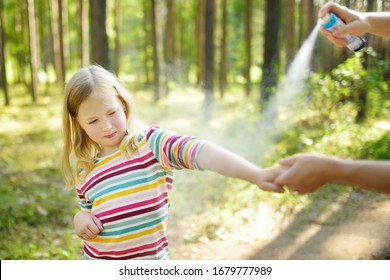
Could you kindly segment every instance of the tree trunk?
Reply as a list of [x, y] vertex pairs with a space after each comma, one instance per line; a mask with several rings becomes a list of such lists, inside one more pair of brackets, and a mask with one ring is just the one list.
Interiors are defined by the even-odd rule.
[[89, 53], [89, 32], [88, 25], [89, 27], [88, 20], [88, 0], [79, 0], [77, 3], [77, 15], [78, 43], [79, 41], [78, 47], [79, 57], [81, 66], [84, 67], [88, 65], [90, 60]]
[[285, 16], [286, 24], [285, 22], [286, 34], [286, 65], [288, 66], [292, 61], [295, 55], [295, 46], [296, 48], [295, 39], [295, 0], [287, 0], [286, 3]]
[[114, 25], [115, 33], [115, 37], [114, 58], [114, 70], [117, 76], [118, 74], [119, 76], [120, 66], [121, 46], [120, 37], [122, 28], [121, 11], [121, 5], [120, 0], [115, 0], [114, 5], [114, 16], [113, 14], [115, 24]]
[[211, 117], [211, 114], [213, 102], [213, 87], [214, 65], [214, 46], [213, 42], [214, 36], [214, 0], [209, 0], [206, 2], [205, 19], [205, 46], [204, 44], [205, 52], [205, 67], [204, 86], [205, 95], [204, 112], [204, 117], [207, 119]]
[[150, 66], [150, 61], [153, 61], [153, 52], [149, 50], [151, 49], [150, 46], [151, 46], [153, 50], [153, 36], [154, 38], [151, 21], [152, 22], [151, 16], [152, 18], [153, 12], [152, 13], [151, 10], [152, 1], [143, 1], [143, 15], [144, 13], [143, 19], [144, 39], [143, 44], [144, 42], [144, 49], [145, 53], [143, 61], [145, 80], [146, 85], [150, 85], [152, 81], [152, 70]]
[[298, 33], [298, 45], [301, 46], [304, 41], [305, 28], [305, 24], [304, 17], [305, 14], [304, 7], [305, 9], [304, 0], [300, 0], [299, 5], [298, 26], [299, 24]]
[[90, 0], [90, 20], [91, 28], [90, 26], [91, 34], [91, 42], [93, 47], [91, 48], [92, 52], [92, 58], [93, 62], [98, 64], [108, 69], [110, 68], [109, 61], [109, 54], [108, 41], [106, 29], [106, 0]]
[[5, 99], [5, 104], [6, 106], [10, 105], [10, 99], [8, 90], [6, 73], [6, 69], [5, 64], [6, 66], [5, 59], [5, 36], [4, 31], [3, 10], [3, 0], [0, 0], [0, 86], [3, 90]]
[[279, 43], [278, 36], [280, 17], [280, 0], [267, 0], [266, 5], [266, 15], [264, 45], [263, 72], [262, 77], [260, 102], [264, 109], [263, 103], [266, 103], [271, 95], [273, 89], [277, 84], [277, 73], [276, 69], [278, 65], [279, 55]]
[[61, 0], [60, 11], [60, 26], [61, 42], [61, 46], [63, 55], [63, 59], [62, 63], [63, 65], [64, 81], [66, 78], [66, 70], [70, 60], [70, 51], [69, 46], [70, 48], [69, 37], [69, 31], [68, 24], [69, 26], [68, 20], [69, 22], [68, 15], [68, 6], [67, 2], [70, 0]]
[[26, 68], [25, 66], [28, 62], [29, 54], [25, 51], [28, 40], [29, 35], [28, 24], [27, 19], [28, 21], [28, 16], [27, 1], [20, 1], [19, 4], [15, 6], [15, 34], [14, 32], [15, 39], [15, 43], [17, 47], [16, 54], [16, 61], [17, 61], [15, 69], [16, 74], [15, 77], [17, 83], [27, 84], [26, 79], [27, 81], [26, 74]]
[[305, 40], [309, 37], [316, 23], [316, 15], [319, 13], [316, 13], [313, 0], [306, 0], [306, 5], [307, 5], [306, 9], [307, 13], [307, 26], [308, 28], [306, 32], [306, 36]]
[[244, 74], [246, 81], [245, 91], [247, 96], [249, 96], [251, 91], [251, 74], [252, 56], [251, 52], [252, 40], [252, 32], [251, 28], [252, 24], [252, 0], [246, 0], [245, 21], [245, 49], [247, 61], [246, 60], [245, 74]]
[[[176, 25], [175, 4], [174, 0], [168, 0], [167, 15], [167, 24], [165, 34], [164, 54], [165, 62], [165, 78], [166, 76], [165, 82], [168, 83], [168, 79], [175, 80], [175, 76], [176, 70], [175, 72], [176, 49]], [[167, 90], [169, 85], [166, 85]]]
[[220, 97], [223, 98], [225, 89], [226, 89], [227, 83], [227, 43], [226, 45], [227, 37], [227, 0], [223, 0], [222, 5], [222, 33], [221, 40], [220, 53], [221, 57], [220, 62], [220, 74], [219, 79]]
[[[39, 19], [39, 36], [40, 40], [39, 44], [40, 54], [40, 67], [46, 74], [48, 70], [47, 68], [48, 64], [52, 61], [52, 47], [48, 47], [52, 45], [49, 32], [50, 32], [50, 21], [47, 16], [47, 1], [38, 1], [37, 6], [40, 8], [37, 11]], [[46, 84], [49, 85], [49, 80], [46, 78]]]
[[62, 26], [61, 15], [62, 0], [51, 0], [52, 20], [52, 29], [53, 43], [54, 59], [54, 63], [56, 75], [56, 81], [58, 85], [63, 86], [65, 79], [65, 73], [64, 56], [63, 49]]
[[37, 31], [35, 18], [35, 11], [34, 0], [28, 0], [28, 11], [30, 43], [30, 60], [31, 82], [31, 90], [32, 100], [35, 104], [36, 100], [37, 102], [38, 83], [39, 56], [38, 47]]
[[159, 45], [158, 34], [159, 26], [157, 26], [159, 22], [159, 18], [158, 20], [159, 15], [158, 10], [157, 10], [159, 6], [159, 0], [151, 0], [152, 2], [152, 23], [153, 21], [152, 27], [153, 33], [152, 31], [153, 37], [153, 59], [154, 65], [153, 63], [154, 75], [154, 100], [155, 102], [159, 100], [161, 96], [160, 74], [160, 62], [159, 53], [158, 48], [159, 50], [158, 43]]
[[198, 86], [202, 88], [204, 87], [205, 65], [205, 9], [205, 1], [201, 0], [197, 0], [197, 11], [196, 30], [195, 34], [196, 32], [197, 48], [196, 46], [197, 52], [197, 82]]
[[[366, 119], [367, 111], [367, 98], [368, 94], [366, 88], [367, 87], [361, 86], [357, 91], [358, 107], [356, 120], [358, 123], [363, 121]], [[371, 13], [374, 9], [374, 0], [367, 0], [367, 7], [366, 11]], [[369, 57], [366, 51], [364, 54], [363, 67], [364, 69], [368, 69], [369, 63]], [[371, 37], [369, 34], [367, 37], [366, 35], [367, 44], [370, 45], [370, 41]]]

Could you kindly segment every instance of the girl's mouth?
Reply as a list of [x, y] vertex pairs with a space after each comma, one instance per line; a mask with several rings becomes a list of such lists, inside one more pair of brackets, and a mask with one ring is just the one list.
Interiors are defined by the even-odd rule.
[[116, 132], [113, 133], [105, 136], [103, 137], [107, 138], [113, 138], [116, 134]]

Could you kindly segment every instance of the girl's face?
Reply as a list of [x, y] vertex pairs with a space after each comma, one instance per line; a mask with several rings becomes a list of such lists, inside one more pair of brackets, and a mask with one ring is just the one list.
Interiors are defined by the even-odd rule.
[[77, 121], [89, 137], [92, 140], [101, 146], [101, 150], [98, 156], [103, 157], [112, 154], [118, 150], [121, 142], [127, 132], [127, 120], [125, 112], [125, 106], [116, 95], [102, 94], [92, 94], [81, 103], [78, 109]]

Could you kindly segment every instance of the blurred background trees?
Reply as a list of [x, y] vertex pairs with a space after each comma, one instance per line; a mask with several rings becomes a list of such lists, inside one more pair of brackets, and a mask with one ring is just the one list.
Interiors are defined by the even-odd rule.
[[[0, 31], [0, 85], [4, 96], [3, 104], [12, 103], [12, 94], [7, 89], [7, 85], [24, 84], [28, 89], [32, 102], [36, 102], [44, 84], [51, 83], [63, 84], [68, 76], [78, 68], [91, 63], [98, 63], [122, 76], [135, 87], [154, 87], [154, 101], [164, 96], [177, 84], [203, 87], [206, 96], [206, 104], [211, 103], [217, 95], [222, 97], [225, 89], [240, 84], [248, 96], [252, 92], [259, 95], [260, 102], [265, 102], [273, 92], [279, 78], [283, 74], [302, 43], [306, 39], [317, 23], [317, 11], [325, 1], [305, 0], [276, 1], [272, 0], [151, 0], [144, 1], [122, 0], [1, 0]], [[313, 64], [313, 72], [328, 72], [354, 54], [348, 50], [337, 48], [320, 38], [316, 51], [325, 55], [316, 55]], [[375, 53], [375, 58], [366, 55], [364, 68], [375, 67], [376, 60], [385, 61], [390, 59], [390, 48], [389, 39], [367, 36], [368, 44]], [[337, 1], [356, 10], [381, 11], [390, 9], [389, 0], [367, 1]], [[389, 70], [382, 73], [388, 78]], [[364, 91], [359, 100], [364, 101]]]
[[[118, 75], [141, 104], [138, 113], [146, 124], [157, 123], [163, 127], [213, 141], [230, 149], [263, 167], [273, 165], [282, 157], [300, 152], [315, 152], [349, 158], [390, 159], [390, 39], [366, 36], [368, 49], [357, 53], [336, 47], [320, 35], [317, 40], [311, 65], [312, 70], [302, 91], [280, 115], [289, 124], [287, 128], [278, 127], [270, 121], [267, 127], [261, 126], [261, 109], [276, 92], [277, 86], [303, 43], [317, 24], [317, 11], [326, 1], [300, 0], [9, 0], [0, 0], [0, 259], [77, 259], [81, 257], [82, 243], [73, 233], [72, 218], [78, 207], [75, 193], [65, 190], [58, 167], [62, 146], [61, 112], [64, 82], [79, 68], [94, 63], [101, 64]], [[258, 217], [259, 224], [264, 225], [265, 218], [282, 227], [298, 217], [304, 225], [309, 225], [333, 204], [342, 201], [345, 212], [358, 213], [361, 206], [374, 204], [380, 197], [349, 186], [338, 185], [323, 189], [312, 195], [297, 197], [290, 193], [278, 196], [261, 191], [245, 182], [232, 180], [211, 173], [176, 172], [176, 187], [172, 194], [170, 229], [171, 241], [184, 245], [186, 254], [192, 254], [187, 245], [222, 238], [230, 230], [237, 232], [249, 243], [243, 225], [254, 222], [250, 217]], [[359, 11], [390, 11], [390, 0], [337, 1]], [[229, 220], [237, 217], [240, 223], [237, 227]], [[273, 215], [263, 214], [264, 207]], [[207, 119], [199, 117], [203, 110]], [[241, 216], [236, 212], [253, 214]], [[318, 246], [325, 245], [315, 240]]]

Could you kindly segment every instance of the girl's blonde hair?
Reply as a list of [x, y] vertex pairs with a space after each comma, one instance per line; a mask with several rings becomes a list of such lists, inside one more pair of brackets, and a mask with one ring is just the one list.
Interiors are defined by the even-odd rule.
[[[79, 124], [77, 120], [78, 110], [80, 105], [86, 98], [92, 94], [112, 94], [117, 95], [125, 107], [125, 111], [127, 119], [127, 136], [121, 141], [120, 150], [123, 155], [127, 156], [132, 152], [137, 149], [136, 142], [141, 131], [141, 127], [135, 116], [135, 108], [132, 96], [121, 84], [113, 74], [100, 66], [96, 65], [92, 65], [81, 69], [74, 74], [65, 86], [64, 97], [63, 121], [64, 144], [61, 165], [61, 172], [67, 187], [72, 187], [81, 182], [89, 172], [93, 169], [95, 160], [100, 149], [100, 145], [91, 140]], [[71, 161], [73, 155], [75, 162], [75, 166], [72, 166]]]

